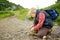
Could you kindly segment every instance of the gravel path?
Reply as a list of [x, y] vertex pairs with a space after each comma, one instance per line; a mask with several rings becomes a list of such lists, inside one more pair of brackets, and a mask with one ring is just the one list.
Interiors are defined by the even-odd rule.
[[[8, 17], [10, 18], [7, 18], [0, 20], [0, 40], [44, 40], [36, 37], [30, 36], [26, 33], [30, 30], [28, 29], [32, 24], [32, 22], [30, 21], [23, 21], [16, 19], [18, 18], [12, 17]], [[60, 40], [60, 27], [55, 25], [53, 28], [52, 35], [51, 33], [50, 38], [46, 39], [49, 40]]]

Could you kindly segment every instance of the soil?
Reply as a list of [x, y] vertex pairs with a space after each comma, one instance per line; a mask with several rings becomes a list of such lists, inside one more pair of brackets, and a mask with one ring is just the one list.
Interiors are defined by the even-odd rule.
[[[29, 27], [31, 27], [32, 23], [32, 21], [27, 20], [21, 21], [23, 20], [19, 20], [15, 17], [10, 17], [0, 20], [0, 40], [44, 40], [46, 39], [42, 39], [34, 36], [31, 36], [27, 34], [29, 31]], [[53, 29], [52, 27], [53, 30], [51, 34], [51, 35], [46, 36], [48, 37], [47, 40], [60, 40], [60, 27], [58, 25], [54, 25]]]

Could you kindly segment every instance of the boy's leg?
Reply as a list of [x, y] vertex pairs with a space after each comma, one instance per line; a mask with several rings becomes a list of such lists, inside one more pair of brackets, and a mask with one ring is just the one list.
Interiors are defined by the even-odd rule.
[[41, 38], [41, 37], [46, 36], [49, 30], [48, 28], [41, 28], [37, 34], [37, 36]]

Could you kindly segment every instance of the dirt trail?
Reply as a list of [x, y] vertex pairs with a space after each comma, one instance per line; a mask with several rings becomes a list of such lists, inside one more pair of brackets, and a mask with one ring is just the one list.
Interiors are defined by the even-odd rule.
[[[12, 17], [8, 17], [10, 18], [7, 18], [0, 20], [0, 40], [42, 40], [42, 39], [31, 36], [30, 36], [27, 34], [29, 26], [30, 27], [32, 23], [31, 21], [23, 21], [16, 19], [18, 18]], [[54, 30], [53, 29], [51, 37], [46, 40], [60, 40], [60, 27], [55, 25], [53, 28]]]

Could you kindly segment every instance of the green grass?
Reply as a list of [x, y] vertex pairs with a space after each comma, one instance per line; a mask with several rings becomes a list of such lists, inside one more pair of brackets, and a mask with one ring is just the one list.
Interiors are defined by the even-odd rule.
[[17, 18], [21, 20], [25, 20], [27, 18], [28, 10], [27, 9], [23, 9], [19, 11], [18, 14]]
[[2, 19], [8, 17], [15, 15], [17, 15], [17, 18], [21, 20], [23, 20], [27, 18], [28, 10], [26, 9], [20, 9], [22, 10], [10, 11], [0, 11], [0, 19]]
[[14, 13], [10, 11], [0, 11], [0, 20], [4, 18], [9, 17], [14, 15]]
[[60, 16], [57, 18], [58, 19], [54, 21], [60, 26]]

